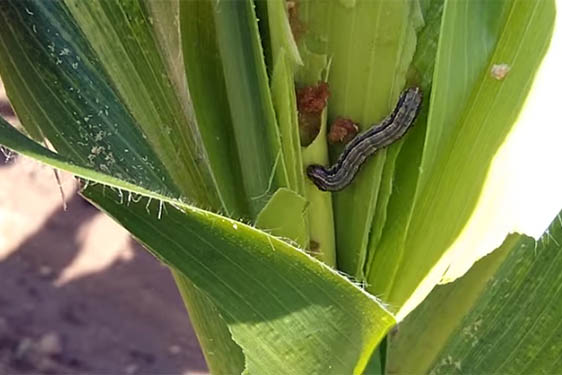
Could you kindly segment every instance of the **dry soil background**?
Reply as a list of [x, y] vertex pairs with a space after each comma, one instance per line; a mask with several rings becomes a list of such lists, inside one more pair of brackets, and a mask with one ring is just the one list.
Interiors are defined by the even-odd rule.
[[[0, 155], [0, 374], [201, 374], [206, 372], [204, 361], [180, 298], [168, 271], [131, 239], [126, 232], [75, 194], [75, 182], [69, 175], [63, 176], [63, 187], [67, 196], [67, 211], [63, 210], [61, 196], [52, 170], [20, 156], [8, 161]], [[0, 114], [15, 123], [14, 119], [0, 82]]]

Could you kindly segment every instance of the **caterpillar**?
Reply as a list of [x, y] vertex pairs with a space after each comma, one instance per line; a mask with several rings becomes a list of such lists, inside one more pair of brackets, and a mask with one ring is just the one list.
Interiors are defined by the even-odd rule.
[[365, 161], [377, 151], [390, 145], [402, 137], [413, 124], [418, 114], [422, 101], [422, 93], [420, 88], [415, 87], [407, 89], [401, 93], [396, 106], [392, 113], [385, 118], [380, 124], [376, 124], [364, 132], [358, 135], [347, 144], [337, 160], [333, 165], [327, 168], [318, 164], [309, 165], [306, 171], [307, 175], [318, 188], [323, 191], [340, 191], [350, 184]]

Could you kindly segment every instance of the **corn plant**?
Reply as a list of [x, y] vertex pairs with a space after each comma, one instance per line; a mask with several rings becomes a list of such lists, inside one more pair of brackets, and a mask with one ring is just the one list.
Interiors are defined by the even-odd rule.
[[[77, 176], [81, 194], [128, 230], [151, 253], [170, 268], [188, 311], [212, 374], [289, 374], [554, 373], [562, 371], [562, 327], [561, 219], [559, 215], [538, 242], [524, 234], [539, 238], [562, 205], [557, 98], [552, 92], [560, 75], [560, 40], [554, 0], [290, 0], [166, 0], [4, 0], [0, 2], [0, 74], [23, 129], [17, 129], [0, 120], [0, 145]], [[355, 133], [378, 125], [394, 108], [401, 92], [410, 87], [423, 93], [422, 107], [411, 131], [366, 160], [348, 186], [337, 192], [321, 191], [306, 174], [309, 165], [332, 165]]]

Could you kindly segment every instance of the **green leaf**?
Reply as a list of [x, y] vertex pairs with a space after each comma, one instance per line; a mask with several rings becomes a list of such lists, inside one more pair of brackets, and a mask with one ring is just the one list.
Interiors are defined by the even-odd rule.
[[401, 324], [396, 335], [391, 335], [387, 373], [474, 374], [500, 374], [561, 373], [562, 365], [559, 360], [562, 355], [562, 348], [560, 319], [562, 309], [562, 218], [559, 214], [538, 242], [523, 235], [511, 235], [498, 250], [479, 261], [466, 275], [452, 283], [437, 287], [423, 303]]
[[[183, 192], [189, 197], [194, 184], [201, 184], [198, 188], [210, 189], [203, 196], [216, 192], [216, 184], [208, 164], [208, 159], [190, 112], [185, 101], [186, 97], [183, 87], [174, 83], [178, 82], [177, 74], [164, 58], [163, 47], [156, 36], [153, 19], [144, 2], [129, 0], [114, 2], [86, 2], [79, 0], [64, 0], [67, 8], [94, 51], [98, 60], [102, 64], [107, 76], [119, 94], [123, 104], [130, 111], [160, 159]], [[218, 207], [223, 208], [225, 203], [221, 203]], [[203, 197], [196, 201], [203, 203]]]
[[[210, 74], [211, 84], [205, 91], [199, 82], [198, 94], [213, 97], [215, 93], [214, 89], [222, 89], [226, 91], [217, 93], [221, 101], [226, 97], [232, 126], [243, 184], [251, 218], [255, 217], [264, 206], [271, 195], [280, 187], [287, 187], [288, 178], [279, 138], [279, 132], [273, 107], [254, 8], [251, 1], [226, 1], [214, 2], [207, 0], [205, 4], [191, 1], [181, 2], [183, 22], [199, 22], [197, 18], [199, 13], [208, 22], [199, 23], [195, 26], [182, 26], [182, 33], [187, 33], [186, 38], [193, 41], [198, 36], [208, 32], [204, 41], [213, 48], [211, 37], [215, 36], [218, 55], [223, 72], [223, 87], [221, 87], [216, 69], [219, 63], [213, 63], [213, 68], [199, 70], [198, 72]], [[184, 45], [186, 55], [198, 53], [198, 49]], [[200, 79], [192, 76], [188, 67], [188, 82]], [[210, 108], [206, 107], [196, 108], [196, 113], [200, 114]], [[188, 57], [191, 62], [200, 57], [196, 56]], [[219, 111], [225, 107], [223, 103], [219, 102]], [[219, 125], [213, 124], [214, 129], [218, 129]], [[196, 31], [196, 36], [188, 34]], [[213, 59], [208, 56], [201, 59]], [[217, 121], [216, 117], [208, 121]]]
[[284, 49], [281, 49], [278, 53], [278, 58], [273, 68], [271, 91], [272, 91], [272, 98], [278, 121], [281, 139], [281, 145], [288, 173], [288, 187], [300, 194], [304, 194], [304, 169], [302, 159], [296, 103], [296, 98], [294, 82], [294, 75]]
[[0, 116], [0, 144], [19, 153], [44, 163], [58, 169], [64, 170], [84, 179], [103, 183], [103, 184], [113, 188], [126, 190], [149, 197], [157, 199], [167, 197], [160, 193], [149, 190], [143, 187], [127, 181], [106, 174], [98, 171], [87, 165], [81, 165], [65, 156], [52, 152], [29, 138], [17, 130], [2, 118]]
[[[188, 80], [189, 90], [199, 129], [220, 189], [225, 197], [228, 211], [237, 217], [250, 217], [248, 202], [244, 188], [237, 148], [237, 143], [233, 129], [221, 57], [217, 41], [213, 4], [209, 1], [180, 1], [180, 20], [182, 45], [185, 62], [185, 70]], [[165, 4], [165, 2], [154, 2]]]
[[[321, 129], [316, 141], [306, 147], [302, 148], [299, 132], [299, 124], [295, 90], [295, 69], [302, 72], [304, 68], [290, 28], [288, 15], [283, 1], [268, 1], [267, 10], [271, 50], [272, 55], [271, 60], [275, 61], [272, 74], [272, 97], [277, 116], [280, 129], [282, 147], [289, 178], [289, 186], [300, 194], [305, 196], [309, 203], [305, 223], [309, 233], [308, 237], [312, 239], [306, 246], [314, 256], [329, 265], [335, 268], [335, 242], [331, 194], [320, 192], [309, 180], [305, 182], [304, 171], [308, 164], [327, 162], [327, 146], [322, 140], [326, 133], [326, 115], [325, 110], [321, 117]], [[310, 76], [316, 76], [320, 77], [326, 74], [326, 59], [321, 57], [321, 62], [316, 65], [307, 67]], [[320, 78], [311, 81], [315, 84]], [[272, 227], [280, 226], [281, 222]]]
[[[81, 166], [85, 175], [89, 167], [130, 182], [133, 189], [136, 185], [172, 197], [183, 197], [200, 205], [240, 215], [223, 190], [221, 203], [193, 126], [179, 41], [179, 30], [177, 22], [178, 2], [72, 2], [12, 1], [0, 3], [0, 17], [6, 19], [0, 31], [0, 73], [6, 84], [9, 97], [28, 133], [43, 142], [46, 137], [56, 150], [74, 162], [70, 166], [65, 159], [59, 160], [63, 168]], [[207, 328], [213, 325], [213, 335], [221, 329], [220, 318], [206, 310], [206, 322], [194, 326]], [[190, 305], [194, 312], [197, 307], [204, 308], [202, 300], [194, 298]], [[215, 354], [228, 345], [226, 341], [212, 349]], [[37, 156], [42, 150], [32, 147], [28, 151]], [[222, 328], [230, 336], [226, 325], [222, 321]], [[232, 341], [230, 353], [238, 347]], [[202, 339], [203, 351], [209, 352]], [[207, 333], [198, 331], [200, 336]], [[210, 359], [209, 366], [214, 367]]]
[[[59, 152], [79, 164], [95, 167], [99, 171], [124, 179], [154, 191], [177, 197], [181, 195], [200, 204], [218, 209], [222, 208], [205, 157], [198, 145], [196, 133], [191, 133], [187, 118], [172, 85], [165, 65], [158, 54], [158, 49], [144, 7], [136, 2], [78, 2], [8, 1], [0, 3], [0, 15], [3, 26], [0, 36], [0, 71], [9, 97], [26, 131], [37, 140], [47, 141]], [[105, 48], [112, 44], [116, 48]]]
[[[233, 338], [242, 348], [246, 357], [247, 372], [251, 374], [285, 373], [288, 367], [296, 373], [339, 373], [360, 374], [374, 349], [395, 320], [374, 298], [328, 267], [279, 239], [239, 222], [196, 208], [80, 166], [74, 165], [63, 157], [49, 151], [18, 132], [3, 120], [0, 120], [0, 143], [18, 152], [91, 180], [112, 186], [117, 189], [105, 189], [103, 185], [88, 185], [82, 194], [113, 217], [128, 230], [160, 260], [185, 275], [197, 288], [206, 293], [218, 308], [229, 326]], [[125, 194], [137, 193], [149, 200], [125, 199]], [[337, 350], [341, 355], [334, 357], [331, 350]]]
[[[290, 63], [291, 71], [294, 66], [303, 64], [299, 51], [290, 26], [289, 17], [286, 7], [289, 5], [282, 1], [267, 1], [267, 17], [272, 57], [271, 61], [276, 61], [280, 58], [279, 54], [283, 54], [287, 58], [287, 62]], [[256, 5], [261, 6], [260, 1]]]
[[381, 190], [375, 213], [375, 218], [370, 235], [368, 253], [368, 258], [365, 268], [366, 275], [369, 277], [375, 256], [381, 256], [376, 252], [383, 239], [394, 238], [403, 228], [404, 212], [410, 210], [418, 178], [426, 129], [427, 116], [435, 58], [441, 23], [441, 19], [444, 0], [430, 0], [424, 2], [425, 6], [423, 13], [424, 25], [418, 35], [417, 47], [412, 62], [409, 73], [410, 79], [422, 89], [425, 98], [414, 128], [408, 132], [408, 136], [397, 142], [398, 146], [388, 152], [399, 152], [397, 157], [389, 157], [383, 171], [383, 177], [381, 181]]
[[[122, 205], [100, 187], [96, 186], [87, 188], [84, 194], [117, 220], [165, 263], [181, 271], [199, 288], [206, 292], [219, 308], [230, 327], [234, 339], [242, 348], [246, 356], [247, 374], [284, 373], [289, 369], [295, 374], [328, 373], [360, 374], [375, 346], [392, 323], [392, 318], [374, 300], [330, 269], [283, 242], [247, 226], [207, 212], [186, 207], [179, 210], [170, 205], [164, 206], [160, 220], [155, 217], [158, 207], [158, 201], [147, 207], [154, 215], [147, 214], [145, 204]], [[333, 357], [333, 350], [342, 354]]]
[[[333, 205], [332, 194], [329, 192], [320, 191], [308, 178], [305, 184], [305, 195], [309, 203], [308, 210], [308, 221], [310, 230], [311, 252], [325, 263], [335, 268], [336, 266], [336, 246], [335, 239]], [[325, 108], [321, 115], [320, 122], [320, 129], [318, 135], [311, 144], [302, 149], [303, 162], [305, 166], [313, 164], [319, 164], [324, 165], [328, 164], [328, 156], [327, 143], [325, 142], [327, 130], [327, 111]], [[322, 70], [326, 67], [322, 65]]]
[[178, 271], [172, 270], [172, 274], [180, 292], [183, 300], [189, 313], [190, 320], [202, 349], [209, 370], [211, 374], [242, 374], [245, 367], [245, 358], [241, 348], [234, 342], [227, 324], [222, 317], [220, 312], [212, 301], [205, 293], [196, 288], [190, 280]]
[[[506, 0], [502, 2], [445, 2], [423, 153], [415, 193], [411, 208], [402, 211], [393, 232], [381, 240], [369, 277], [370, 291], [397, 308], [399, 320], [420, 303], [437, 282], [451, 280], [465, 272], [475, 260], [496, 248], [513, 228], [513, 215], [502, 210], [499, 205], [518, 205], [523, 196], [513, 195], [514, 187], [505, 183], [505, 170], [495, 169], [493, 164], [506, 157], [498, 150], [513, 132], [517, 117], [530, 90], [532, 81], [549, 44], [554, 18], [554, 3], [550, 1], [531, 2]], [[494, 65], [505, 63], [513, 68], [504, 79], [493, 78], [490, 72]]]
[[305, 249], [308, 247], [308, 231], [306, 211], [307, 200], [293, 191], [286, 188], [280, 188], [274, 194], [258, 216], [255, 223], [256, 227], [265, 230], [274, 235], [296, 243], [300, 249]]

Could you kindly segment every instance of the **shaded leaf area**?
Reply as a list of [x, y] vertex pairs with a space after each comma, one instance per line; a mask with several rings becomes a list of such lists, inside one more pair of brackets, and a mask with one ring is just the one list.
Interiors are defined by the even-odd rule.
[[[398, 318], [402, 318], [418, 304], [441, 279], [455, 256], [470, 254], [487, 247], [490, 251], [498, 246], [510, 229], [486, 226], [504, 212], [493, 205], [477, 206], [486, 193], [489, 198], [503, 190], [496, 186], [484, 191], [487, 174], [496, 154], [510, 132], [529, 92], [532, 81], [550, 41], [552, 31], [554, 10], [552, 1], [531, 2], [521, 1], [499, 2], [447, 2], [444, 10], [432, 89], [424, 149], [419, 171], [420, 175], [410, 210], [401, 211], [393, 237], [383, 235], [371, 269], [376, 270], [369, 279], [370, 291], [380, 296], [398, 311]], [[492, 78], [490, 71], [493, 64], [506, 62], [515, 67], [504, 80]], [[464, 271], [478, 258], [463, 257]], [[470, 220], [477, 209], [481, 214], [479, 220]], [[451, 104], [457, 110], [451, 111]], [[477, 16], [486, 13], [486, 17]]]
[[[0, 143], [18, 152], [100, 184], [86, 186], [82, 194], [113, 217], [128, 230], [158, 258], [184, 275], [213, 301], [228, 324], [233, 338], [244, 350], [248, 374], [286, 373], [289, 368], [294, 374], [311, 373], [361, 373], [375, 347], [394, 322], [393, 317], [375, 299], [323, 264], [277, 238], [243, 224], [209, 212], [195, 208], [86, 168], [75, 165], [61, 156], [51, 152], [24, 136], [4, 121], [0, 120]], [[341, 355], [334, 358], [332, 350], [337, 350]], [[104, 188], [106, 183], [115, 189]]]
[[143, 136], [130, 114], [122, 104], [119, 97], [110, 85], [97, 57], [81, 34], [74, 21], [57, 2], [6, 1], [0, 4], [0, 15], [3, 26], [0, 35], [0, 70], [7, 92], [24, 128], [31, 136], [40, 141], [48, 140], [56, 150], [74, 162], [120, 178], [164, 194], [178, 196], [178, 189]]
[[[6, 121], [0, 117], [0, 145], [26, 156], [44, 163], [58, 169], [70, 172], [76, 176], [89, 180], [100, 182], [112, 188], [122, 189], [147, 196], [153, 198], [166, 198], [158, 192], [154, 192], [143, 187], [98, 171], [88, 166], [84, 166], [75, 162], [71, 159], [49, 150], [17, 130]], [[132, 195], [130, 199], [135, 198]]]
[[221, 57], [218, 48], [215, 21], [211, 1], [183, 1], [179, 3], [182, 50], [185, 62], [184, 66], [192, 102], [200, 132], [221, 190], [226, 200], [229, 211], [240, 217], [250, 217], [249, 208], [242, 181], [242, 177], [239, 165], [237, 144], [233, 129]]
[[[280, 187], [288, 187], [289, 181], [280, 141], [279, 131], [272, 101], [256, 17], [252, 1], [231, 1], [214, 3], [210, 1], [180, 2], [183, 45], [188, 83], [194, 98], [195, 113], [202, 121], [200, 129], [210, 154], [217, 153], [213, 157], [213, 164], [219, 165], [222, 161], [240, 171], [243, 191], [237, 192], [244, 197], [251, 218], [254, 219], [270, 197]], [[224, 174], [223, 180], [233, 179], [226, 167], [218, 166], [216, 170]]]
[[[414, 52], [416, 43], [415, 29], [420, 26], [417, 1], [387, 1], [377, 2], [366, 0], [339, 2], [309, 1], [300, 3], [296, 16], [302, 24], [303, 33], [299, 46], [305, 65], [314, 65], [317, 55], [326, 55], [330, 61], [330, 73], [328, 79], [331, 94], [328, 106], [328, 122], [338, 117], [348, 118], [360, 124], [362, 130], [380, 121], [390, 112], [406, 82], [406, 73]], [[364, 279], [363, 270], [367, 255], [369, 236], [377, 205], [380, 212], [386, 211], [389, 190], [384, 189], [381, 196], [380, 189], [387, 154], [391, 165], [398, 152], [383, 150], [374, 158], [366, 163], [352, 185], [341, 192], [334, 194], [334, 215], [336, 226], [337, 262], [339, 268], [359, 279]], [[332, 160], [336, 158], [341, 148], [333, 151]], [[389, 171], [384, 178], [388, 180], [393, 176]], [[304, 82], [311, 79], [304, 74]], [[383, 215], [376, 220], [385, 220]]]
[[[154, 19], [147, 7], [147, 3], [139, 0], [111, 1], [96, 1], [64, 0], [68, 11], [74, 18], [106, 73], [106, 77], [119, 93], [122, 105], [128, 109], [145, 136], [183, 194], [201, 204], [207, 205], [209, 200], [215, 209], [224, 208], [224, 202], [218, 202], [216, 183], [208, 162], [207, 156], [191, 114], [185, 102], [185, 87], [178, 85], [178, 74], [168, 62], [166, 52], [158, 39], [154, 25]], [[177, 20], [169, 20], [175, 23], [178, 28]]]
[[400, 326], [396, 335], [391, 335], [387, 374], [408, 373], [455, 374], [466, 373], [523, 374], [536, 373], [553, 374], [562, 372], [562, 327], [560, 323], [562, 311], [562, 218], [559, 214], [538, 242], [523, 235], [511, 235], [498, 250], [479, 261], [467, 274], [453, 283], [437, 287], [430, 295]]

